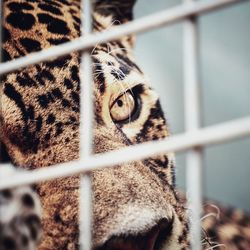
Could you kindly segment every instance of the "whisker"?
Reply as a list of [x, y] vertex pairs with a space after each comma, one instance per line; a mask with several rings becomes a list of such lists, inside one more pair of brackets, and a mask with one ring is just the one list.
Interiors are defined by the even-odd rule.
[[219, 219], [218, 214], [214, 213], [209, 213], [207, 214], [200, 218], [202, 219], [200, 219], [201, 221], [211, 216], [216, 217], [214, 218]]
[[224, 244], [217, 244], [217, 245], [204, 249], [206, 250], [210, 250], [220, 247], [224, 247], [226, 250], [226, 245]]

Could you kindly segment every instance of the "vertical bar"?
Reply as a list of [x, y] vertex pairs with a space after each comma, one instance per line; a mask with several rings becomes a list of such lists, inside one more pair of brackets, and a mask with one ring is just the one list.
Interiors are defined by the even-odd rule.
[[[0, 0], [0, 64], [2, 61], [2, 49], [3, 43], [2, 45], [3, 39], [2, 27], [3, 23], [3, 5], [2, 0]], [[0, 111], [2, 114], [2, 101], [1, 97], [2, 98], [1, 94], [2, 92], [1, 93], [2, 88], [1, 77], [2, 77], [0, 74]], [[2, 161], [2, 156], [3, 158], [2, 151], [2, 144], [0, 140], [0, 161]], [[0, 138], [2, 137], [0, 134]], [[1, 134], [1, 129], [0, 132]], [[0, 125], [1, 127], [1, 123]]]
[[0, 0], [0, 64], [2, 61], [2, 47], [3, 35], [2, 31], [3, 19], [3, 5], [2, 0]]
[[[197, 18], [196, 16], [192, 16], [185, 21], [184, 26], [184, 85], [185, 123], [186, 131], [188, 132], [196, 130], [200, 127], [201, 123], [200, 110], [200, 93], [198, 61], [198, 29]], [[190, 218], [191, 238], [191, 248], [194, 250], [198, 250], [202, 249], [201, 242], [201, 227], [200, 220], [202, 208], [202, 179], [201, 181], [202, 173], [202, 148], [193, 148], [187, 152], [187, 157], [186, 161], [187, 167], [187, 191], [189, 207], [191, 214]], [[195, 0], [184, 0], [184, 4], [192, 4]]]
[[[92, 151], [92, 123], [93, 119], [92, 82], [92, 75], [91, 60], [91, 56], [89, 52], [84, 52], [81, 56], [80, 74], [81, 84], [80, 113], [80, 160], [87, 158], [91, 155]], [[80, 185], [80, 199], [79, 197], [80, 217], [79, 229], [80, 233], [80, 250], [91, 250], [91, 233], [92, 211], [91, 179], [90, 175], [86, 174], [81, 176]], [[91, 33], [92, 26], [91, 13], [91, 0], [81, 0], [81, 36], [87, 37], [86, 36]]]

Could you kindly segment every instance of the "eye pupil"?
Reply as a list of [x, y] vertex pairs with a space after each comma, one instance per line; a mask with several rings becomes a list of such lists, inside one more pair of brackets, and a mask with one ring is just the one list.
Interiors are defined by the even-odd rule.
[[117, 105], [120, 107], [124, 106], [123, 105], [123, 101], [121, 100], [117, 100]]

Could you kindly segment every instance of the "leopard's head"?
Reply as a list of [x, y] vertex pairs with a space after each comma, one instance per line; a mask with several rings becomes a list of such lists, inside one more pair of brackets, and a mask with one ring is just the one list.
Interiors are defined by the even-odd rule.
[[[126, 163], [91, 172], [93, 184], [93, 249], [130, 249], [137, 250], [184, 249], [189, 247], [188, 223], [184, 208], [175, 191], [174, 162], [172, 153], [138, 161]], [[2, 117], [3, 140], [14, 163], [27, 168], [36, 168], [72, 160], [78, 158], [79, 146], [79, 53], [73, 53], [69, 56], [26, 68], [7, 75], [3, 78]], [[93, 64], [95, 124], [94, 128], [94, 154], [102, 153], [143, 142], [162, 139], [170, 135], [157, 94], [151, 87], [148, 79], [137, 64], [133, 54], [134, 37], [128, 36], [105, 44], [97, 44], [91, 53]], [[79, 35], [80, 13], [79, 1], [52, 1], [38, 1], [5, 1], [5, 27], [7, 36], [4, 45], [4, 54], [11, 58], [26, 54], [35, 50], [48, 47], [53, 44], [71, 40]], [[44, 238], [41, 244], [41, 249], [56, 248], [74, 249], [78, 240], [78, 215], [79, 175], [67, 178], [39, 184], [37, 188], [42, 200], [44, 215], [43, 221], [44, 229]], [[96, 1], [94, 5], [93, 22], [94, 33], [103, 31], [131, 20], [134, 1], [110, 1]], [[33, 21], [28, 28], [14, 22], [14, 18], [19, 16], [25, 18], [30, 17]]]

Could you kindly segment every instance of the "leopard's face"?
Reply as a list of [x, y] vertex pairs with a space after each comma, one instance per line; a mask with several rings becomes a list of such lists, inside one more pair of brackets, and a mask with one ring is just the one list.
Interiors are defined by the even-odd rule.
[[[174, 176], [174, 162], [172, 153], [140, 161], [121, 164], [114, 167], [92, 172], [93, 190], [93, 249], [146, 249], [150, 250], [171, 249], [183, 249], [189, 247], [188, 223], [184, 208], [175, 191]], [[79, 97], [80, 89], [79, 66], [80, 57], [78, 52], [56, 60], [42, 63], [3, 76], [1, 125], [2, 129], [2, 139], [13, 162], [20, 166], [31, 169], [77, 159], [79, 150]], [[127, 146], [152, 140], [159, 140], [169, 135], [168, 128], [160, 104], [158, 96], [150, 86], [149, 81], [137, 64], [133, 55], [133, 37], [124, 37], [117, 41], [98, 45], [92, 50], [95, 122], [94, 123], [94, 153], [107, 152]], [[4, 21], [5, 33], [4, 54], [6, 59], [18, 57], [28, 53], [79, 37], [80, 13], [79, 1], [6, 1], [4, 3]], [[37, 188], [43, 207], [43, 237], [39, 249], [75, 249], [78, 244], [78, 217], [79, 175], [39, 184]], [[131, 20], [133, 1], [118, 5], [116, 1], [109, 3], [105, 1], [96, 1], [93, 15], [95, 32], [106, 30], [113, 25]], [[25, 25], [17, 22], [17, 17], [30, 22]]]
[[[131, 163], [122, 164], [113, 168], [100, 170], [93, 173], [94, 204], [94, 225], [93, 236], [97, 246], [104, 245], [99, 249], [180, 249], [187, 245], [187, 223], [184, 210], [177, 197], [174, 190], [174, 168], [173, 156], [170, 154]], [[123, 50], [114, 43], [113, 51], [108, 48], [103, 47], [93, 52], [94, 74], [96, 82], [95, 95], [96, 118], [95, 137], [95, 153], [105, 152], [142, 142], [164, 138], [169, 135], [157, 94], [152, 90], [147, 79], [137, 65], [131, 53]]]

